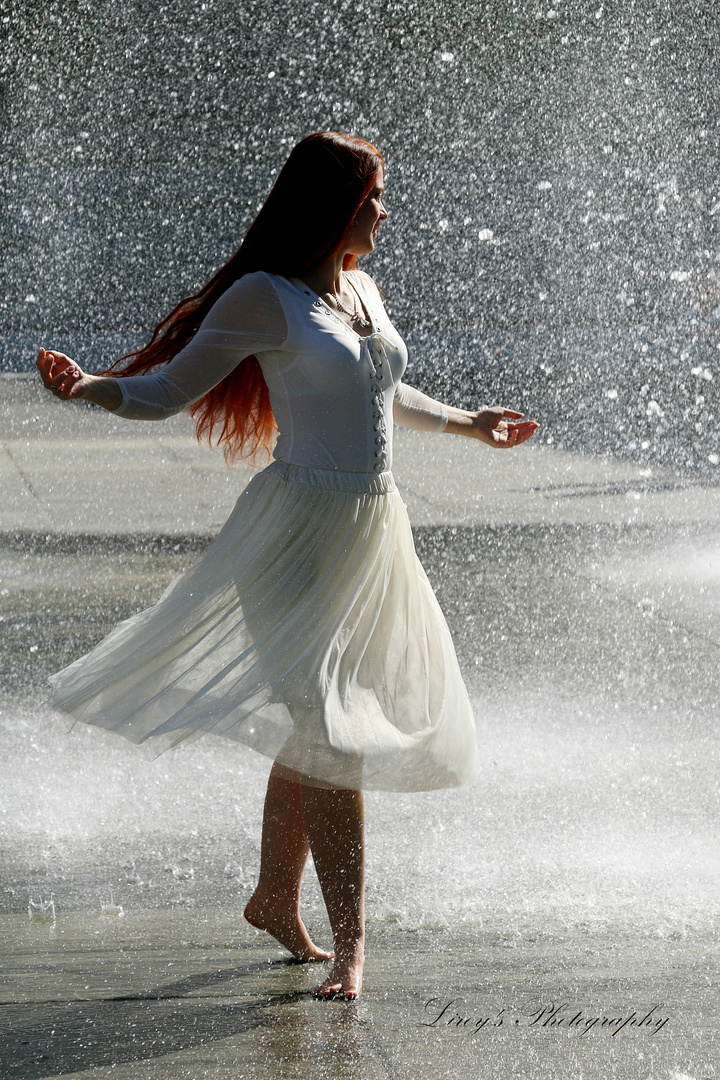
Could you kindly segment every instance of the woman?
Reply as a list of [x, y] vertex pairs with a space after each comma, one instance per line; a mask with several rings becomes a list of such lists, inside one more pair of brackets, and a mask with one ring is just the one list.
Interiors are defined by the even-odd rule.
[[[356, 269], [356, 257], [374, 251], [377, 230], [385, 220], [382, 156], [368, 141], [339, 133], [319, 131], [296, 145], [238, 251], [201, 290], [180, 302], [124, 368], [89, 376], [64, 354], [40, 349], [37, 362], [45, 386], [60, 399], [83, 398], [129, 419], [157, 420], [187, 407], [198, 419], [198, 436], [216, 433], [228, 456], [253, 456], [278, 431], [273, 463], [253, 478], [203, 559], [173, 583], [156, 606], [119, 625], [93, 651], [54, 677], [55, 705], [79, 719], [164, 749], [209, 730], [243, 741], [274, 759], [265, 800], [259, 883], [244, 912], [250, 923], [271, 933], [300, 960], [335, 960], [330, 974], [313, 992], [318, 996], [358, 997], [364, 957], [364, 848], [363, 789], [426, 790], [467, 783], [478, 771], [474, 721], [446, 624], [415, 554], [407, 514], [391, 477], [392, 421], [421, 430], [468, 435], [496, 447], [512, 448], [530, 437], [538, 426], [501, 407], [472, 412], [445, 406], [400, 382], [408, 353], [386, 314], [374, 281]], [[300, 885], [311, 849], [334, 936], [334, 954], [312, 943], [299, 913]]]

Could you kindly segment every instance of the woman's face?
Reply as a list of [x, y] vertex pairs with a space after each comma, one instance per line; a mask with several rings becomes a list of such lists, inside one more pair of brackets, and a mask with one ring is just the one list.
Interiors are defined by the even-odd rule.
[[384, 190], [383, 170], [381, 165], [376, 175], [374, 187], [360, 208], [348, 231], [346, 239], [346, 252], [358, 255], [370, 253], [374, 250], [376, 233], [381, 223], [387, 219], [388, 215], [382, 201]]

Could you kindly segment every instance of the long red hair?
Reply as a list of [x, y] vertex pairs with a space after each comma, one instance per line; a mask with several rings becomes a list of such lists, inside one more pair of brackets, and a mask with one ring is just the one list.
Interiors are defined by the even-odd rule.
[[[372, 189], [383, 158], [379, 151], [366, 140], [343, 133], [326, 131], [309, 134], [294, 147], [239, 248], [203, 287], [183, 298], [167, 316], [159, 322], [146, 345], [117, 359], [104, 374], [119, 377], [143, 374], [169, 361], [193, 339], [206, 315], [226, 289], [245, 274], [260, 270], [280, 275], [302, 277], [338, 253], [350, 224]], [[197, 436], [212, 442], [217, 431], [217, 445], [222, 445], [228, 464], [237, 457], [252, 458], [262, 446], [267, 450], [276, 426], [264, 377], [256, 356], [248, 356], [223, 380], [187, 410], [196, 421]], [[355, 268], [356, 255], [344, 255], [343, 269]]]

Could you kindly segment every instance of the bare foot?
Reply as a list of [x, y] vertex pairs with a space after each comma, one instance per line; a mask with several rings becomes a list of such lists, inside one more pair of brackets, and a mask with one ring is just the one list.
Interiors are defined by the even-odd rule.
[[335, 954], [318, 948], [313, 943], [297, 910], [282, 901], [262, 900], [253, 895], [248, 902], [244, 911], [244, 917], [253, 926], [269, 933], [301, 962], [326, 961], [333, 958]]
[[356, 946], [345, 952], [337, 958], [328, 978], [313, 990], [313, 995], [320, 998], [342, 998], [346, 1000], [355, 1000], [360, 996], [364, 963], [364, 950], [363, 943], [359, 942]]

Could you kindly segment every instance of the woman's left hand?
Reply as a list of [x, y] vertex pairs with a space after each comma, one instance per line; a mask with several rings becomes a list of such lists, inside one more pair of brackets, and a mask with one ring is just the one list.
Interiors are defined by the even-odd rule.
[[450, 433], [462, 434], [479, 440], [494, 448], [505, 449], [514, 447], [532, 437], [539, 427], [537, 422], [523, 419], [522, 413], [499, 406], [495, 406], [473, 412], [449, 409], [448, 424], [446, 430]]

